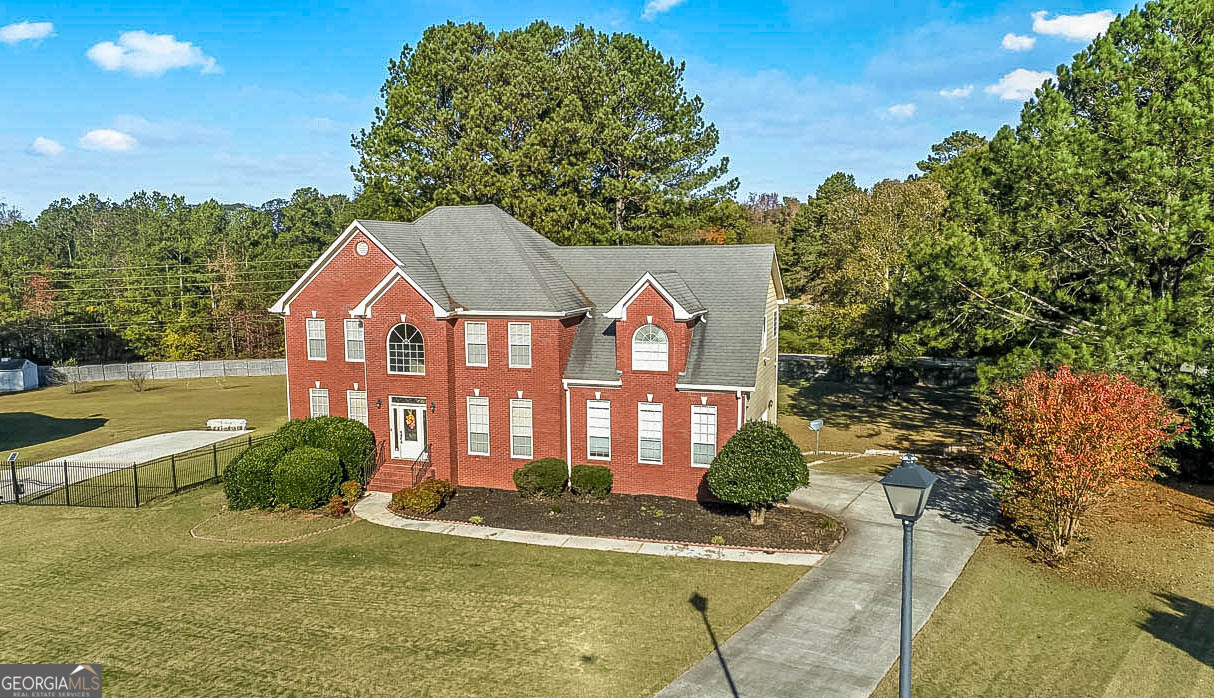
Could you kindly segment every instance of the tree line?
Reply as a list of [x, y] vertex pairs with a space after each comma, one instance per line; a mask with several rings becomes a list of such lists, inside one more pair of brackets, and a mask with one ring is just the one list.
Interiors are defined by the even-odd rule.
[[1210, 459], [1214, 449], [1214, 388], [1211, 383], [1214, 273], [1210, 244], [1214, 218], [1214, 86], [1205, 69], [1214, 62], [1214, 9], [1198, 0], [1158, 0], [1121, 16], [1025, 104], [1018, 122], [987, 138], [961, 129], [933, 147], [912, 176], [861, 188], [849, 173], [832, 174], [804, 199], [764, 192], [739, 203], [727, 159], [716, 154], [720, 134], [702, 117], [703, 102], [683, 87], [683, 67], [635, 36], [537, 24], [495, 33], [478, 24], [433, 26], [391, 62], [371, 124], [354, 136], [356, 195], [351, 198], [308, 190], [259, 206], [185, 203], [181, 197], [140, 193], [119, 204], [90, 196], [55, 202], [30, 222], [11, 213], [0, 219], [0, 348], [44, 360], [142, 357], [147, 359], [278, 355], [282, 330], [263, 310], [354, 217], [411, 220], [437, 204], [494, 203], [560, 244], [726, 244], [764, 242], [776, 244], [786, 288], [794, 301], [783, 315], [782, 349], [832, 354], [860, 369], [890, 375], [916, 355], [978, 358], [984, 389], [1037, 368], [1061, 366], [1127, 374], [1166, 393], [1192, 423], [1173, 455], [1186, 464]]

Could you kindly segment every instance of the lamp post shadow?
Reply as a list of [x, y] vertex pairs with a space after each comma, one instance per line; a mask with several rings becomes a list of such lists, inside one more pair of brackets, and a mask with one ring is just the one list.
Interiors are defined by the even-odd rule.
[[695, 591], [689, 598], [689, 602], [701, 615], [723, 672], [729, 687], [730, 694], [735, 698], [739, 698], [738, 692], [725, 658], [721, 652], [719, 644], [707, 615], [708, 599]]

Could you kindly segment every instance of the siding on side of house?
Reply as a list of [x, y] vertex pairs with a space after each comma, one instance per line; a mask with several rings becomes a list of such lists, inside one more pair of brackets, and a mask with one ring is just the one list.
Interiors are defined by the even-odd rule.
[[774, 277], [769, 277], [767, 296], [764, 308], [765, 324], [762, 318], [757, 319], [756, 332], [767, 332], [766, 347], [761, 350], [758, 362], [755, 390], [748, 400], [746, 411], [746, 421], [761, 420], [765, 411], [770, 409], [769, 418], [773, 423], [776, 419], [777, 390], [779, 362], [779, 339], [778, 326], [774, 338], [771, 337], [771, 324], [773, 315], [778, 308]]

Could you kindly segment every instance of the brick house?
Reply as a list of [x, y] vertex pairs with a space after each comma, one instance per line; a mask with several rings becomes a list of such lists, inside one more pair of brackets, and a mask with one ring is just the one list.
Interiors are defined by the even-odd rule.
[[778, 306], [785, 302], [773, 245], [661, 247], [560, 247], [494, 206], [437, 207], [412, 223], [355, 220], [270, 310], [284, 318], [288, 375], [288, 411], [291, 418], [331, 414], [363, 420], [381, 441], [383, 461], [370, 488], [390, 492], [429, 475], [469, 486], [512, 488], [512, 471], [542, 456], [611, 467], [615, 491], [693, 498], [702, 493], [704, 472], [718, 449], [746, 420], [775, 419], [778, 345]]

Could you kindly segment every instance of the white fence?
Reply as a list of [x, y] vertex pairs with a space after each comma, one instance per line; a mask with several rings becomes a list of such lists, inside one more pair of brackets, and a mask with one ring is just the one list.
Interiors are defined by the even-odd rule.
[[194, 378], [286, 375], [286, 359], [235, 359], [229, 360], [98, 364], [71, 366], [39, 366], [39, 380], [42, 385], [60, 384], [74, 377], [78, 382], [116, 381], [142, 377], [148, 379], [190, 379]]

